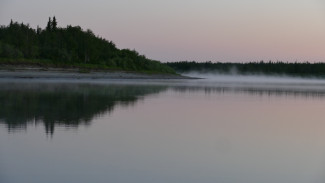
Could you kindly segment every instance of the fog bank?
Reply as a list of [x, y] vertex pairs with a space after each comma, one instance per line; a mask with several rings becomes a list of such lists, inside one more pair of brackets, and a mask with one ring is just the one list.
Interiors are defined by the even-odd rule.
[[284, 75], [256, 75], [252, 74], [250, 75], [230, 74], [208, 73], [204, 74], [196, 72], [191, 72], [187, 73], [183, 73], [183, 75], [191, 77], [200, 78], [202, 78], [201, 82], [206, 82], [227, 83], [234, 83], [261, 84], [286, 84], [290, 85], [295, 84], [308, 84], [325, 85], [325, 79], [318, 78], [314, 78], [308, 77], [310, 78], [288, 76]]

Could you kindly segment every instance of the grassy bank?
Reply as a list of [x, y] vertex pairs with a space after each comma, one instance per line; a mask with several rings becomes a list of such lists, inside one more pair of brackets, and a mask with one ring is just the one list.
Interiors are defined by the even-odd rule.
[[81, 73], [88, 73], [94, 71], [122, 71], [138, 73], [147, 74], [164, 74], [179, 75], [173, 71], [174, 72], [163, 72], [152, 70], [139, 70], [125, 69], [118, 67], [113, 67], [101, 64], [93, 64], [73, 63], [57, 62], [55, 61], [43, 59], [18, 59], [4, 58], [0, 58], [0, 68], [9, 70], [13, 71], [17, 68], [39, 67], [43, 69], [43, 70], [47, 70], [48, 68], [69, 69], [76, 69]]

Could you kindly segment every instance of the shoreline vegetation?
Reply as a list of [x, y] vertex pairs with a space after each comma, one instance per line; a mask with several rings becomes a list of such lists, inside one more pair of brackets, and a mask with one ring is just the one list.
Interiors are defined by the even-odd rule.
[[210, 61], [206, 62], [184, 61], [178, 62], [168, 62], [167, 65], [174, 69], [177, 73], [188, 73], [192, 72], [204, 74], [218, 74], [241, 75], [271, 75], [269, 76], [278, 75], [300, 77], [325, 78], [325, 63], [321, 62], [315, 63], [304, 62], [300, 63], [296, 62], [292, 63], [279, 61], [275, 62], [270, 61], [268, 62], [261, 61], [259, 62], [237, 63], [226, 63], [218, 62], [214, 63]]
[[8, 26], [0, 25], [0, 77], [5, 78], [11, 77], [28, 78], [56, 77], [61, 78], [63, 76], [75, 78], [111, 78], [115, 79], [120, 78], [136, 79], [141, 78], [152, 79], [196, 79], [178, 74], [194, 72], [203, 74], [260, 75], [282, 75], [298, 77], [310, 77], [325, 78], [325, 63], [311, 63], [307, 62], [301, 63], [296, 62], [292, 63], [279, 61], [275, 62], [270, 61], [266, 62], [232, 63], [183, 61], [162, 63], [158, 61], [149, 59], [134, 50], [117, 48], [114, 43], [96, 35], [90, 29], [84, 30], [79, 26], [57, 27], [56, 17], [50, 18], [45, 29], [38, 27], [34, 29], [27, 24], [15, 22], [11, 20]]
[[69, 25], [65, 28], [57, 27], [57, 22], [55, 17], [49, 19], [46, 28], [43, 29], [38, 26], [35, 30], [27, 24], [10, 21], [8, 26], [0, 25], [0, 70], [11, 70], [35, 67], [40, 68], [44, 71], [55, 68], [59, 68], [62, 70], [79, 70], [80, 72], [87, 73], [98, 71], [103, 72], [132, 72], [144, 75], [166, 75], [178, 77], [180, 76], [170, 67], [158, 61], [149, 59], [134, 50], [126, 49], [118, 49], [113, 42], [97, 36], [89, 29], [85, 31], [79, 26], [73, 26]]

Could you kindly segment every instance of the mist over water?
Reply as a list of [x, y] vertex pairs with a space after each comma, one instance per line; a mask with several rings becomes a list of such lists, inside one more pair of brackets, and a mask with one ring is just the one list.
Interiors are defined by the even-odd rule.
[[240, 83], [262, 84], [310, 84], [325, 85], [325, 79], [313, 78], [296, 77], [283, 75], [272, 75], [254, 74], [250, 74], [242, 75], [234, 73], [235, 74], [208, 73], [191, 72], [187, 73], [182, 74], [190, 77], [201, 78], [205, 80], [203, 81], [218, 82]]
[[218, 87], [243, 88], [254, 88], [263, 90], [289, 90], [302, 91], [321, 92], [325, 92], [325, 79], [315, 78], [309, 78], [297, 77], [282, 75], [248, 75], [230, 74], [208, 73], [204, 74], [196, 72], [189, 73], [184, 73], [183, 75], [196, 78], [200, 78], [202, 79], [194, 80], [188, 84], [190, 85], [201, 86], [213, 87], [220, 86]]

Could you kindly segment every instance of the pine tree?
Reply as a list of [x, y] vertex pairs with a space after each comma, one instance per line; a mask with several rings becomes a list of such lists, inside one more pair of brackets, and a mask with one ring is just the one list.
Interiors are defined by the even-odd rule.
[[57, 28], [57, 22], [55, 16], [53, 17], [52, 26], [52, 30], [56, 30]]
[[52, 24], [51, 17], [49, 17], [49, 21], [48, 21], [46, 29], [47, 31], [51, 31], [52, 27]]

